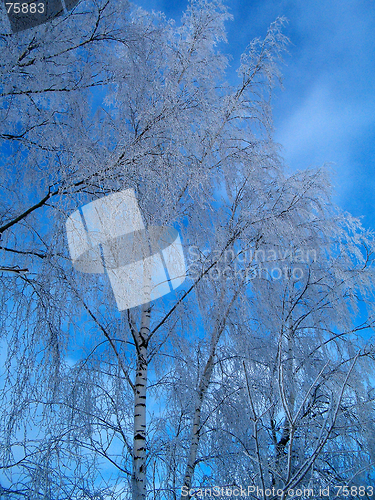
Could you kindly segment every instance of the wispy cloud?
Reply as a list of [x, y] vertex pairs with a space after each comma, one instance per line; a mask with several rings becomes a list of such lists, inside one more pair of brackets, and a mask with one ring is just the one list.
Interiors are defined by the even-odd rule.
[[344, 100], [335, 94], [335, 81], [329, 81], [325, 82], [317, 81], [311, 87], [307, 95], [302, 98], [296, 98], [288, 113], [285, 112], [284, 118], [279, 118], [277, 125], [276, 139], [283, 147], [286, 160], [292, 168], [303, 168], [313, 165], [320, 165], [325, 162], [333, 162], [341, 169], [350, 169], [350, 162], [357, 138], [362, 134], [374, 123], [374, 102], [359, 102], [355, 100]]

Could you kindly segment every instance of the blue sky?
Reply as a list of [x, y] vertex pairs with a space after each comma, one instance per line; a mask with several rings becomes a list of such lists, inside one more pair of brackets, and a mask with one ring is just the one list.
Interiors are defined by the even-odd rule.
[[[278, 92], [274, 101], [275, 138], [283, 147], [283, 155], [290, 168], [294, 170], [331, 163], [334, 170], [333, 184], [336, 190], [335, 202], [356, 216], [363, 216], [364, 227], [375, 229], [375, 0], [249, 0], [231, 0], [228, 4], [235, 19], [227, 23], [228, 37], [227, 53], [232, 55], [231, 70], [234, 74], [238, 66], [240, 55], [252, 38], [264, 36], [269, 25], [278, 16], [286, 16], [289, 22], [284, 31], [291, 41], [283, 70], [284, 92]], [[160, 10], [178, 22], [187, 5], [187, 0], [134, 0], [134, 3], [148, 10]]]

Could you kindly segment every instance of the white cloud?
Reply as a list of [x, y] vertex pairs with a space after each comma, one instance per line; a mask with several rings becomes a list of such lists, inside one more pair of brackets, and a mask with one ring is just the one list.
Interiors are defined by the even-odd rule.
[[285, 112], [285, 118], [280, 120], [276, 132], [276, 140], [283, 145], [286, 161], [293, 168], [302, 168], [311, 165], [319, 165], [325, 162], [333, 162], [343, 164], [349, 164], [353, 143], [374, 121], [374, 107], [373, 102], [360, 102], [353, 100], [344, 100], [339, 96], [335, 95], [335, 81], [322, 83], [317, 81], [302, 100], [296, 99], [289, 115]]

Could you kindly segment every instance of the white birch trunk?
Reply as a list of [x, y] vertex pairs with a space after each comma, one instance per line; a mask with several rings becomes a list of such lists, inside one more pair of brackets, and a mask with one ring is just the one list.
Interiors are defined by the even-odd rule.
[[[204, 400], [212, 375], [217, 346], [225, 326], [226, 319], [237, 296], [237, 293], [235, 293], [220, 321], [217, 329], [211, 339], [211, 343], [210, 354], [205, 366], [199, 385], [198, 390], [197, 401], [194, 413], [192, 430], [190, 442], [190, 446], [188, 459], [184, 477], [183, 486], [190, 490], [195, 469], [200, 438], [201, 428], [201, 411]], [[181, 500], [190, 500], [191, 496], [188, 495], [183, 497], [181, 495]]]
[[[285, 473], [285, 483], [289, 481], [292, 471], [292, 456], [293, 448], [294, 426], [293, 422], [295, 402], [295, 387], [293, 371], [294, 371], [294, 334], [292, 320], [293, 319], [289, 318], [287, 332], [285, 336], [285, 356], [283, 364], [281, 353], [279, 360], [286, 368], [280, 372], [282, 378], [281, 385], [284, 397], [282, 398], [285, 414], [282, 434], [276, 446], [276, 470]], [[282, 488], [284, 484], [280, 478], [274, 478], [273, 487]], [[287, 464], [283, 463], [286, 448], [288, 450], [287, 457]], [[281, 340], [281, 349], [283, 344]]]
[[132, 488], [133, 492], [132, 497], [133, 500], [146, 500], [146, 403], [147, 377], [148, 360], [147, 359], [147, 349], [150, 330], [150, 306], [148, 304], [143, 307], [142, 312], [141, 328], [137, 337], [137, 364], [135, 386], [134, 415], [133, 461], [132, 482]]
[[[201, 425], [201, 411], [205, 395], [210, 382], [214, 364], [214, 351], [210, 355], [205, 367], [199, 386], [198, 391], [197, 403], [195, 409], [194, 414], [189, 453], [184, 479], [183, 486], [187, 487], [190, 490], [192, 484], [192, 480], [196, 464], [197, 454], [200, 439]], [[191, 499], [190, 495], [182, 497], [185, 499]]]

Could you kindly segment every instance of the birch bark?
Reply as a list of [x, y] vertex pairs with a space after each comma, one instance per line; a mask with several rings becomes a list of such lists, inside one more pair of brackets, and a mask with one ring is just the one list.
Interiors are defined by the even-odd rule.
[[142, 309], [141, 329], [136, 334], [137, 366], [135, 384], [134, 415], [133, 459], [132, 483], [133, 495], [133, 500], [146, 500], [146, 457], [146, 410], [147, 372], [148, 366], [147, 351], [150, 332], [150, 319], [151, 309], [150, 304], [145, 304]]
[[[208, 359], [199, 385], [198, 392], [197, 401], [194, 413], [193, 423], [191, 435], [189, 455], [184, 478], [183, 485], [190, 490], [192, 484], [192, 480], [196, 463], [197, 453], [200, 439], [201, 425], [201, 411], [204, 400], [210, 381], [214, 364], [215, 350], [217, 343], [216, 343]], [[190, 495], [183, 498], [191, 499]]]

